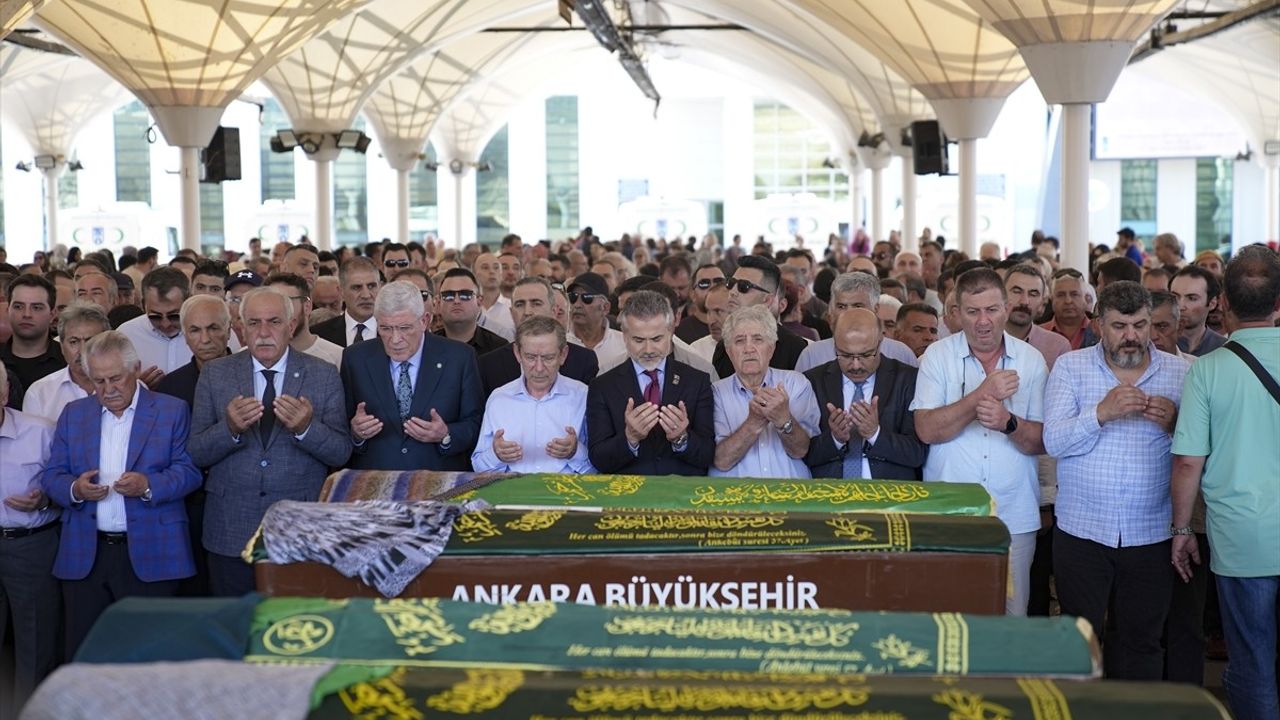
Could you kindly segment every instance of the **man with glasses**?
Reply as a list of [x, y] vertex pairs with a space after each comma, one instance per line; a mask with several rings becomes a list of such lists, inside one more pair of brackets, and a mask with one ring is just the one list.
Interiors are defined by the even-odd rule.
[[[782, 283], [781, 273], [776, 264], [769, 258], [751, 255], [740, 258], [733, 276], [726, 284], [729, 288], [728, 309], [730, 313], [741, 307], [763, 305], [776, 319], [781, 309], [782, 301], [781, 297]], [[777, 328], [777, 340], [770, 364], [773, 368], [793, 370], [801, 354], [808, 345], [807, 341], [779, 324]], [[720, 378], [727, 378], [734, 374], [733, 365], [723, 342], [718, 343], [713, 356], [713, 364]]]
[[1046, 330], [1055, 332], [1067, 339], [1072, 350], [1094, 346], [1098, 341], [1098, 337], [1092, 329], [1088, 312], [1092, 307], [1087, 298], [1090, 290], [1087, 286], [1087, 282], [1079, 271], [1069, 268], [1065, 268], [1055, 272], [1053, 276], [1051, 301], [1054, 317], [1042, 326]]
[[180, 308], [190, 294], [190, 282], [185, 273], [172, 267], [163, 267], [152, 271], [143, 277], [142, 290], [145, 315], [127, 321], [118, 328], [132, 343], [138, 355], [142, 369], [138, 378], [151, 388], [165, 375], [191, 361], [191, 351], [181, 333]]
[[[557, 298], [563, 298], [563, 290], [558, 291], [541, 278], [532, 277], [520, 280], [513, 291], [511, 311], [517, 326], [532, 317], [548, 317], [559, 323], [555, 311]], [[509, 343], [479, 357], [479, 368], [486, 398], [498, 388], [517, 379], [521, 372], [521, 365]], [[559, 366], [558, 373], [588, 385], [596, 377], [599, 369], [598, 359], [595, 353], [577, 344], [568, 343], [566, 356]]]
[[388, 282], [395, 280], [399, 274], [410, 267], [412, 263], [409, 250], [405, 245], [398, 243], [389, 243], [384, 247], [381, 258], [384, 274]]
[[275, 273], [267, 279], [266, 286], [275, 288], [291, 300], [294, 317], [297, 321], [290, 345], [291, 349], [311, 355], [330, 363], [336, 368], [340, 367], [343, 348], [313, 334], [309, 326], [310, 317], [313, 310], [308, 283], [303, 277], [290, 273]]
[[692, 344], [709, 334], [709, 321], [706, 303], [707, 297], [713, 288], [724, 285], [725, 281], [724, 271], [716, 264], [708, 262], [698, 267], [694, 273], [689, 293], [689, 301], [685, 316], [677, 327], [674, 335], [685, 342]]
[[225, 298], [226, 291], [225, 286], [229, 276], [228, 268], [225, 262], [214, 260], [201, 260], [197, 264], [192, 277], [192, 295], [210, 295], [221, 299]]
[[313, 331], [317, 335], [337, 345], [348, 347], [365, 340], [373, 339], [377, 333], [372, 319], [376, 295], [383, 284], [377, 267], [368, 257], [354, 256], [343, 262], [338, 279], [341, 284], [345, 310], [340, 316], [316, 325]]
[[880, 241], [875, 244], [871, 255], [871, 259], [876, 268], [878, 277], [884, 279], [889, 277], [893, 268], [896, 256], [896, 252], [892, 243], [885, 241]]
[[485, 252], [477, 256], [471, 268], [476, 278], [480, 291], [482, 311], [477, 324], [509, 341], [514, 340], [515, 325], [513, 321], [509, 297], [505, 296], [501, 288], [503, 280], [503, 265], [496, 254]]
[[360, 469], [468, 471], [485, 405], [474, 352], [466, 345], [427, 333], [431, 317], [419, 288], [407, 282], [395, 281], [380, 289], [375, 308], [378, 341], [350, 346], [344, 353], [342, 372], [352, 442], [355, 447], [349, 466]]
[[571, 329], [569, 341], [595, 351], [600, 368], [608, 368], [616, 365], [628, 354], [622, 332], [609, 327], [608, 314], [610, 307], [609, 289], [605, 278], [598, 274], [587, 272], [579, 275], [569, 284], [567, 295], [570, 307]]
[[[878, 315], [881, 292], [880, 280], [871, 272], [853, 271], [838, 275], [832, 284], [828, 315], [828, 321], [833, 327], [842, 314], [853, 309], [866, 309]], [[803, 348], [795, 365], [796, 371], [805, 372], [835, 359], [834, 338], [827, 338]], [[880, 350], [887, 357], [913, 367], [918, 366], [917, 356], [907, 345], [886, 335], [882, 340]]]
[[472, 272], [464, 268], [454, 268], [447, 271], [439, 287], [438, 311], [443, 320], [443, 326], [436, 334], [471, 346], [479, 356], [491, 351], [506, 347], [509, 343], [498, 335], [478, 326], [477, 322], [480, 312], [481, 297], [479, 287]]
[[1006, 604], [1006, 614], [1024, 616], [1027, 610], [1030, 571], [1040, 519], [1036, 455], [1043, 454], [1042, 429], [1047, 368], [1042, 356], [1034, 347], [1005, 333], [1008, 297], [1001, 277], [993, 270], [982, 268], [960, 274], [955, 289], [962, 331], [937, 342], [923, 357], [912, 404], [918, 437], [931, 446], [922, 474], [925, 481], [980, 482], [995, 500], [998, 515], [1011, 533], [1010, 560], [1011, 591]]
[[806, 460], [815, 478], [918, 480], [929, 448], [916, 435], [913, 413], [908, 409], [915, 393], [917, 369], [884, 356], [880, 351], [883, 329], [877, 317], [868, 310], [859, 308], [841, 314], [833, 331], [837, 358], [805, 373], [813, 389], [821, 415], [820, 432], [811, 439]]

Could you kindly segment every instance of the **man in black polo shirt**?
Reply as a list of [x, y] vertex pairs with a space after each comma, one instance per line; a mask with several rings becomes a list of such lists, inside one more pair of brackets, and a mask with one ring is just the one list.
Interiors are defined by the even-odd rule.
[[56, 300], [56, 290], [52, 283], [41, 276], [24, 274], [11, 279], [7, 289], [9, 322], [12, 328], [12, 337], [0, 347], [0, 359], [19, 379], [23, 388], [28, 388], [37, 380], [66, 366], [59, 344], [50, 337], [50, 326], [54, 319], [54, 307]]
[[[765, 304], [776, 319], [781, 309], [782, 289], [781, 273], [777, 265], [769, 258], [751, 255], [740, 258], [733, 276], [726, 284], [730, 290], [728, 308], [730, 313], [740, 307]], [[780, 369], [794, 370], [801, 352], [808, 346], [806, 341], [779, 324], [776, 347], [769, 366]], [[717, 344], [711, 360], [719, 377], [728, 377], [734, 374], [734, 368], [725, 350], [723, 340]]]

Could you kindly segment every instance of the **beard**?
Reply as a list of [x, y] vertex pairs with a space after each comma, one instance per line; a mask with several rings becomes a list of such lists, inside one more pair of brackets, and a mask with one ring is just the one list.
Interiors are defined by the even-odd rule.
[[1138, 367], [1145, 360], [1147, 353], [1145, 347], [1137, 343], [1123, 343], [1114, 349], [1108, 346], [1105, 348], [1109, 358], [1113, 364], [1122, 369], [1132, 369]]

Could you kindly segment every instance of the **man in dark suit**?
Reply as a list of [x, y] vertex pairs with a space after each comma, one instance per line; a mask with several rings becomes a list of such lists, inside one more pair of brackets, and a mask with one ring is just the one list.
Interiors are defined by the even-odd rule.
[[838, 316], [834, 333], [836, 359], [818, 366], [805, 373], [814, 390], [821, 413], [820, 432], [811, 439], [806, 459], [814, 477], [918, 480], [927, 454], [927, 446], [916, 437], [912, 413], [908, 408], [915, 394], [917, 369], [884, 356], [880, 351], [882, 329], [876, 314], [864, 309], [851, 309]]
[[239, 596], [255, 589], [252, 566], [241, 560], [240, 553], [258, 527], [269, 505], [280, 500], [315, 501], [330, 467], [341, 466], [351, 454], [338, 371], [331, 363], [288, 347], [298, 321], [293, 302], [277, 288], [267, 287], [252, 290], [242, 299], [241, 312], [247, 346], [246, 351], [207, 363], [196, 388], [190, 452], [197, 465], [208, 470], [203, 546], [208, 551], [210, 588], [215, 596]]
[[[729, 289], [728, 312], [732, 313], [740, 307], [761, 304], [766, 305], [777, 320], [782, 306], [782, 279], [780, 270], [774, 262], [766, 257], [750, 255], [739, 259], [737, 268], [726, 284]], [[795, 369], [800, 354], [808, 345], [804, 339], [779, 324], [777, 328], [778, 337], [770, 367], [789, 370]], [[716, 372], [722, 378], [729, 377], [736, 373], [722, 341], [716, 344], [712, 359]]]
[[467, 345], [428, 333], [432, 316], [417, 286], [398, 280], [381, 288], [373, 312], [379, 341], [349, 346], [343, 355], [342, 376], [354, 450], [349, 467], [385, 470], [466, 470], [479, 433], [484, 402], [475, 352]]
[[[537, 316], [554, 317], [554, 291], [546, 280], [539, 277], [526, 277], [517, 282], [511, 298], [511, 315], [516, 327], [527, 318]], [[486, 398], [496, 389], [520, 377], [521, 369], [511, 344], [481, 355], [479, 359], [479, 368]], [[569, 343], [567, 347], [567, 358], [560, 368], [560, 374], [588, 385], [595, 379], [598, 373], [598, 359], [596, 353], [577, 344]]]
[[589, 457], [593, 466], [602, 473], [705, 476], [715, 453], [714, 412], [710, 376], [672, 358], [674, 314], [669, 301], [659, 293], [644, 290], [633, 293], [619, 314], [629, 359], [599, 376], [589, 387], [587, 401]]
[[339, 275], [345, 309], [342, 314], [312, 327], [312, 333], [341, 347], [350, 346], [359, 341], [373, 339], [376, 335], [373, 315], [375, 299], [382, 284], [379, 268], [368, 257], [354, 256], [346, 260], [340, 268]]
[[62, 580], [66, 620], [67, 657], [72, 657], [98, 616], [109, 604], [128, 596], [171, 596], [181, 580], [195, 572], [183, 498], [198, 487], [202, 477], [188, 454], [189, 411], [183, 401], [139, 387], [140, 362], [130, 340], [120, 331], [108, 331], [91, 338], [80, 355], [96, 394], [68, 404], [58, 420], [48, 464], [39, 481], [45, 494], [62, 508], [62, 534], [52, 574]]

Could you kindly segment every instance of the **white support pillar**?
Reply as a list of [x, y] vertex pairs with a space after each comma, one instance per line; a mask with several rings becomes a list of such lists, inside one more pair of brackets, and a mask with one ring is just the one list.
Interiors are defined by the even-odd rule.
[[59, 241], [58, 226], [58, 178], [61, 172], [65, 167], [65, 163], [58, 163], [55, 167], [42, 170], [44, 181], [44, 197], [46, 228], [46, 241], [44, 247], [46, 251], [51, 251]]
[[181, 188], [181, 226], [180, 241], [183, 248], [201, 252], [201, 232], [199, 183], [201, 168], [199, 147], [180, 147], [181, 157], [180, 176]]
[[396, 174], [397, 200], [397, 243], [406, 244], [410, 241], [409, 231], [410, 197], [410, 169], [397, 169]]
[[871, 168], [871, 240], [873, 244], [887, 238], [884, 232], [883, 189], [883, 168], [876, 166]]
[[902, 231], [903, 245], [904, 249], [914, 252], [919, 252], [919, 234], [917, 230], [916, 215], [917, 184], [914, 169], [913, 151], [907, 147], [906, 154], [902, 156], [902, 196], [903, 210]]
[[977, 139], [960, 139], [959, 144], [959, 172], [958, 247], [973, 260], [979, 258], [979, 245], [977, 237], [976, 170], [977, 155], [976, 148]]
[[1265, 210], [1266, 214], [1264, 226], [1266, 232], [1264, 240], [1268, 242], [1280, 241], [1280, 155], [1268, 155], [1264, 157], [1265, 179]]
[[454, 228], [453, 235], [459, 248], [465, 244], [462, 240], [464, 236], [465, 226], [463, 218], [464, 214], [463, 207], [463, 195], [465, 191], [464, 177], [465, 169], [461, 172], [451, 172], [454, 182]]
[[1061, 193], [1061, 261], [1064, 267], [1070, 267], [1085, 272], [1088, 268], [1089, 219], [1088, 206], [1089, 159], [1090, 155], [1090, 104], [1065, 104], [1063, 108], [1063, 129]]
[[850, 231], [850, 239], [851, 241], [859, 229], [863, 226], [865, 219], [862, 214], [862, 194], [861, 171], [861, 167], [856, 167], [849, 173], [850, 195], [850, 200], [852, 205], [852, 209]]
[[318, 249], [323, 250], [332, 250], [333, 243], [332, 226], [333, 212], [332, 159], [311, 157], [315, 164], [315, 235], [312, 239]]

